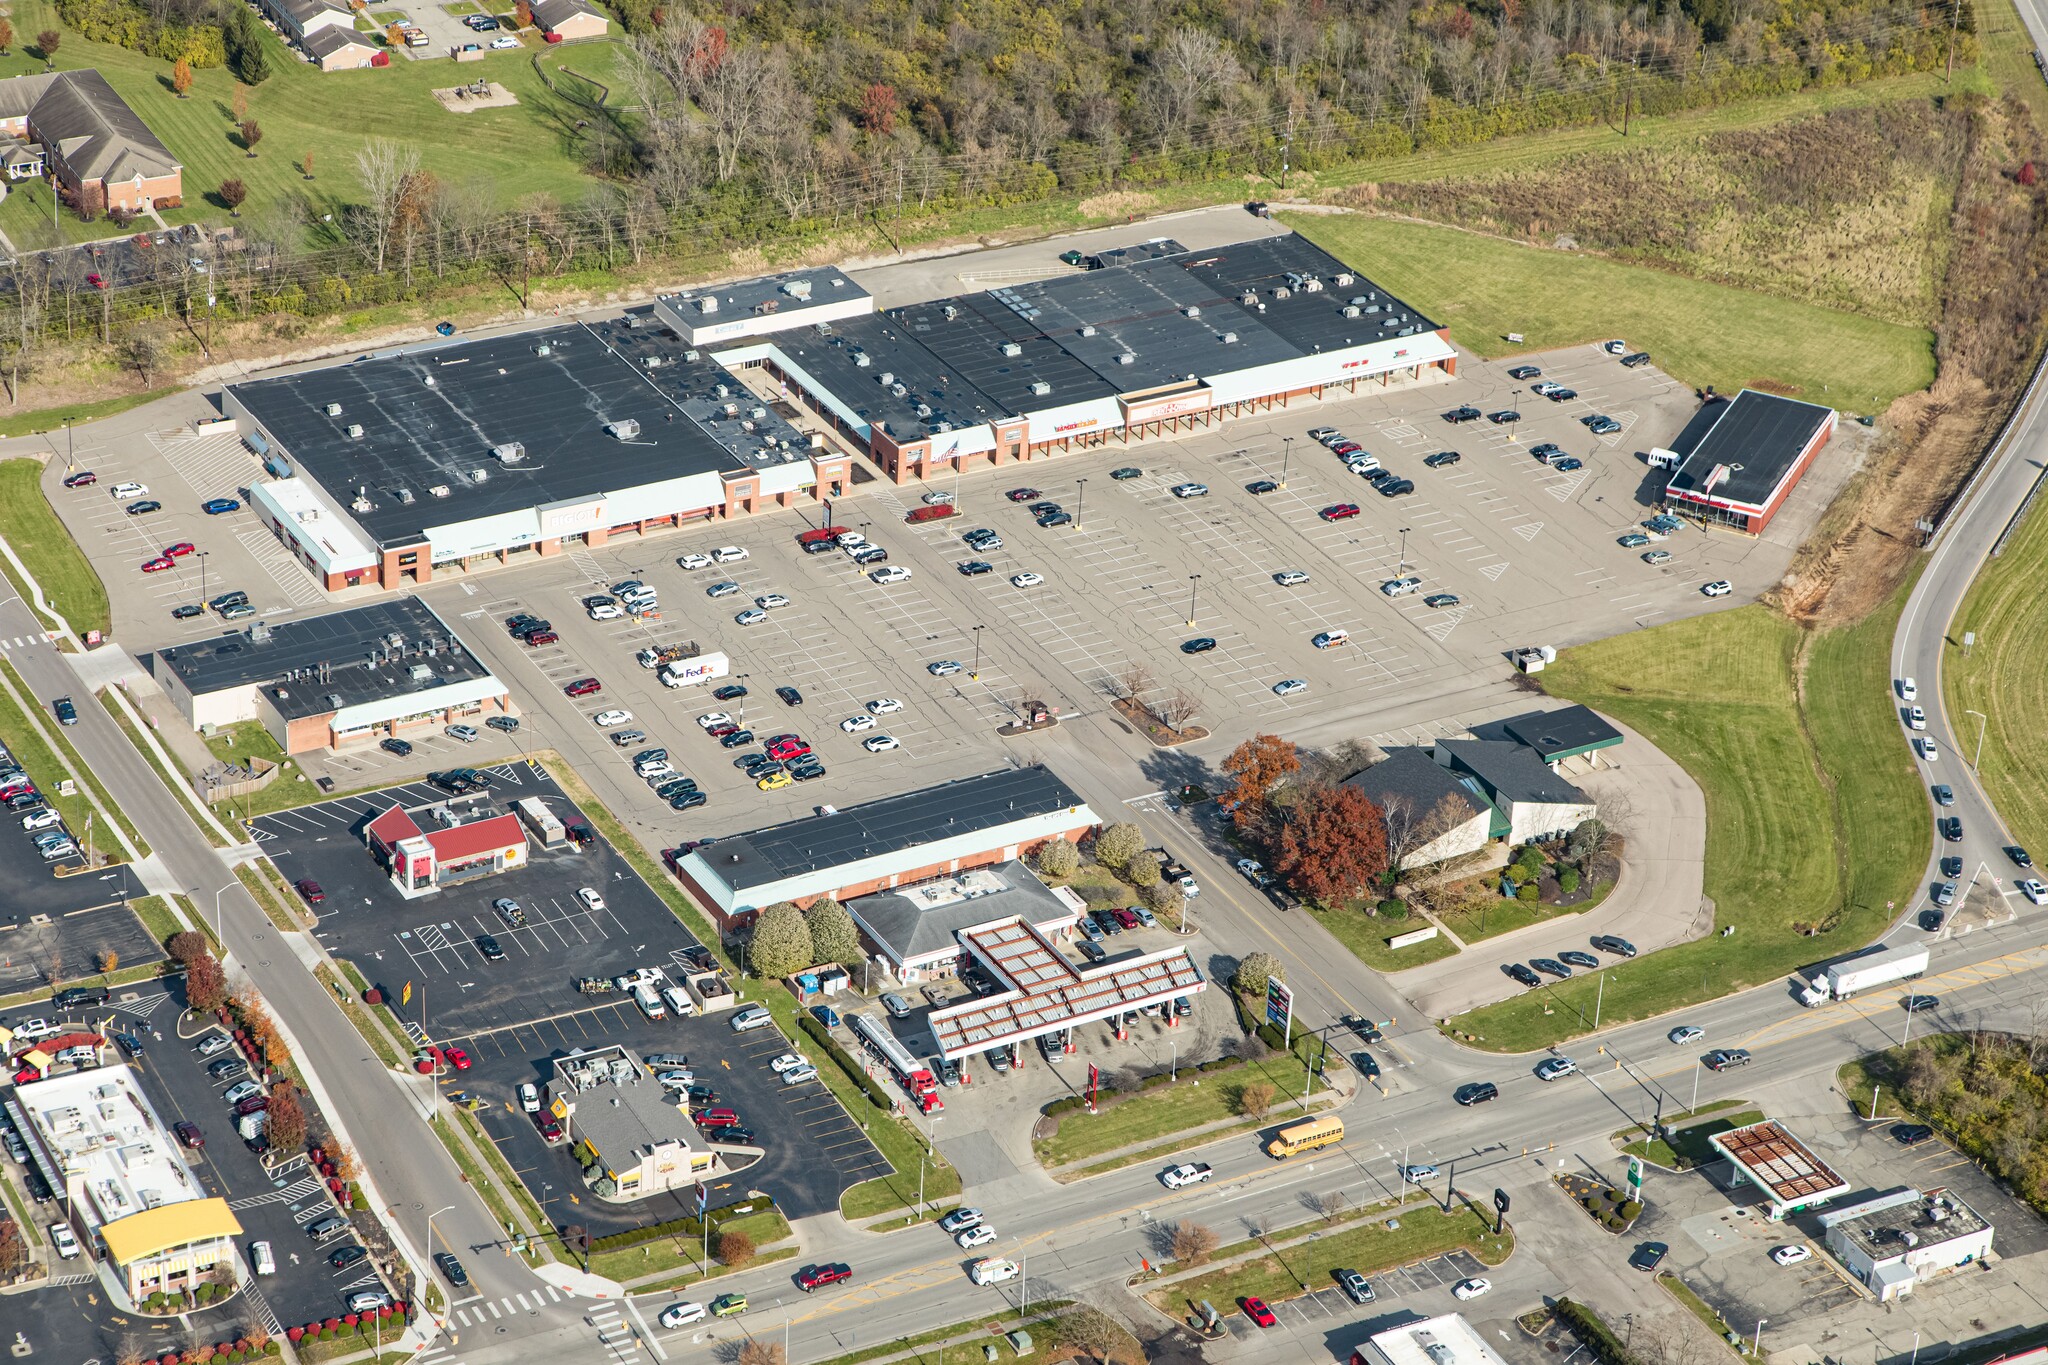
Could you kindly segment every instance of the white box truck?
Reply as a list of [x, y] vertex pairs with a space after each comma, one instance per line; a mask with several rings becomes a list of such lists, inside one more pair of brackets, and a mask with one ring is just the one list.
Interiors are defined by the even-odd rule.
[[1865, 990], [1918, 977], [1926, 971], [1930, 960], [1929, 951], [1924, 945], [1877, 950], [1822, 969], [1804, 984], [1799, 997], [1803, 1005], [1810, 1007], [1847, 999]]

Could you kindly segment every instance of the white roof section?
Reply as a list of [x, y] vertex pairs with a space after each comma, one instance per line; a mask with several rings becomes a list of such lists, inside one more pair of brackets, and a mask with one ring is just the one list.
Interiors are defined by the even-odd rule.
[[1358, 1353], [1371, 1365], [1507, 1365], [1463, 1316], [1455, 1313], [1406, 1324], [1372, 1335]]
[[1205, 990], [1206, 983], [1185, 949], [1174, 948], [1082, 968], [1069, 961], [1041, 931], [1017, 916], [960, 932], [959, 937], [970, 953], [1011, 990], [932, 1013], [928, 1023], [943, 1058], [952, 1060], [1112, 1016]]
[[655, 311], [687, 342], [696, 345], [770, 334], [875, 312], [870, 293], [837, 266], [794, 270], [720, 285], [689, 289], [658, 297]]
[[25, 1120], [36, 1156], [55, 1164], [59, 1188], [69, 1188], [96, 1227], [166, 1205], [207, 1197], [141, 1087], [139, 1076], [126, 1064], [79, 1071], [16, 1087], [7, 1107]]
[[376, 568], [380, 556], [356, 523], [311, 480], [295, 477], [253, 484], [250, 491], [252, 504], [269, 513], [311, 557], [322, 572], [339, 573]]

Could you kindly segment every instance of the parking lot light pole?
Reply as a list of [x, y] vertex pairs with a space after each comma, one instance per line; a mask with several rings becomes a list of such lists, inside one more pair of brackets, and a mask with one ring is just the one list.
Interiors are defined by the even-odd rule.
[[1403, 527], [1399, 529], [1400, 538], [1400, 554], [1396, 577], [1405, 576], [1406, 564], [1405, 544], [1410, 530], [1409, 527]]
[[202, 574], [202, 585], [200, 597], [200, 603], [202, 607], [206, 600], [207, 590], [207, 567], [208, 551], [198, 551], [196, 556], [199, 560]]
[[1191, 584], [1190, 603], [1187, 625], [1193, 628], [1196, 624], [1196, 610], [1198, 587], [1202, 574], [1196, 573], [1189, 575]]
[[921, 1213], [929, 1211], [925, 1199], [925, 1170], [931, 1156], [935, 1154], [935, 1124], [944, 1118], [939, 1115], [927, 1115], [927, 1145], [920, 1157], [920, 1178], [918, 1204]]
[[1285, 436], [1283, 440], [1283, 465], [1279, 482], [1281, 489], [1286, 487], [1291, 454], [1292, 436]]
[[977, 624], [972, 627], [975, 648], [974, 663], [969, 675], [973, 679], [978, 680], [979, 666], [981, 655], [981, 634], [985, 629], [985, 625]]
[[215, 934], [217, 940], [222, 939], [222, 917], [221, 898], [227, 890], [233, 889], [241, 884], [237, 882], [215, 892], [216, 898]]
[[1760, 1342], [1761, 1330], [1768, 1320], [1760, 1318], [1756, 1324], [1752, 1352], [1752, 1357], [1760, 1357]]
[[1076, 532], [1082, 529], [1082, 516], [1087, 478], [1079, 478], [1077, 482], [1077, 501], [1074, 524]]

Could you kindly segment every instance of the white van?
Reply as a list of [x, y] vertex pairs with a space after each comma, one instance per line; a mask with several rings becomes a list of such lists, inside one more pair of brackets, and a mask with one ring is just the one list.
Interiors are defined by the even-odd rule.
[[696, 1011], [694, 1002], [680, 986], [670, 985], [663, 988], [660, 993], [662, 1000], [665, 1001], [670, 1011], [680, 1018], [693, 1016]]
[[1313, 646], [1319, 649], [1325, 649], [1343, 645], [1348, 643], [1348, 631], [1343, 629], [1336, 629], [1317, 634], [1312, 639]]
[[267, 1276], [276, 1273], [276, 1264], [271, 1245], [268, 1241], [255, 1241], [249, 1247], [250, 1261], [255, 1273], [260, 1276]]
[[634, 988], [634, 1000], [641, 1011], [649, 1020], [659, 1020], [667, 1017], [667, 1010], [660, 993], [650, 984], [643, 983]]

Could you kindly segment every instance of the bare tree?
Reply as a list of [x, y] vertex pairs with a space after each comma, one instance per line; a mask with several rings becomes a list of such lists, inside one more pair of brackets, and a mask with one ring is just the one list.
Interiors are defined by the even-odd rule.
[[1203, 1263], [1221, 1242], [1214, 1230], [1204, 1225], [1183, 1221], [1174, 1225], [1170, 1243], [1170, 1248], [1174, 1259], [1184, 1265], [1191, 1266]]
[[1218, 91], [1241, 80], [1243, 73], [1235, 56], [1215, 32], [1185, 27], [1173, 30], [1160, 45], [1155, 61], [1154, 112], [1160, 126], [1162, 147], [1182, 134]]
[[1130, 1338], [1130, 1334], [1116, 1318], [1093, 1304], [1083, 1301], [1060, 1318], [1058, 1331], [1063, 1339], [1101, 1361], [1107, 1361], [1118, 1348], [1124, 1346]]
[[1125, 699], [1136, 701], [1153, 687], [1153, 676], [1149, 667], [1139, 659], [1128, 659], [1119, 670], [1106, 684], [1113, 695]]
[[1333, 1222], [1347, 1207], [1347, 1197], [1342, 1190], [1333, 1190], [1315, 1196], [1314, 1209], [1326, 1222]]
[[1409, 860], [1472, 818], [1477, 813], [1472, 803], [1446, 792], [1430, 807], [1421, 810], [1412, 798], [1401, 794], [1391, 795], [1382, 807], [1386, 826], [1390, 866], [1396, 869], [1406, 869]]
[[380, 138], [372, 140], [356, 152], [356, 160], [368, 202], [353, 216], [361, 229], [363, 240], [360, 244], [378, 272], [383, 272], [400, 201], [419, 169], [419, 154], [416, 146]]
[[1177, 687], [1154, 706], [1154, 713], [1163, 724], [1174, 730], [1181, 730], [1198, 714], [1201, 706], [1200, 699], [1184, 687]]
[[169, 348], [163, 334], [154, 327], [138, 326], [121, 343], [121, 356], [124, 363], [136, 370], [145, 386], [149, 385], [168, 356]]

